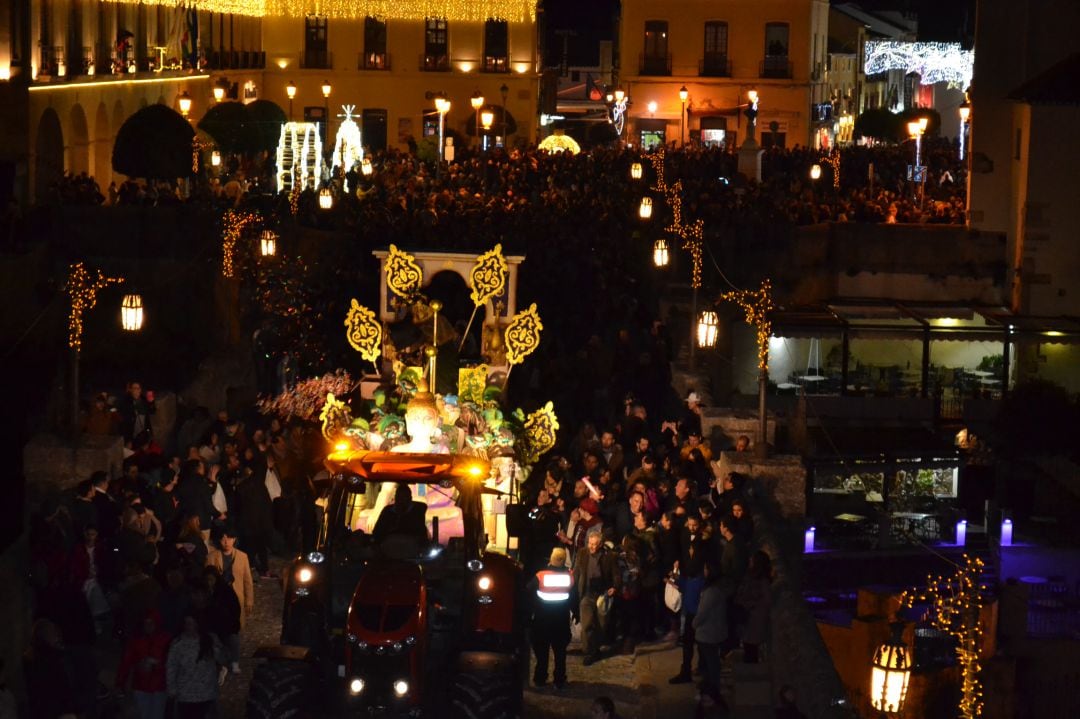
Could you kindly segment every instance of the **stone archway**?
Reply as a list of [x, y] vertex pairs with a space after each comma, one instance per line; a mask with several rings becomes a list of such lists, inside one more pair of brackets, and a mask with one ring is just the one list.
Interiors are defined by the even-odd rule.
[[94, 124], [93, 141], [93, 174], [100, 184], [106, 187], [112, 175], [111, 156], [111, 142], [109, 118], [105, 104], [101, 101], [97, 108]]
[[77, 174], [84, 172], [90, 173], [90, 158], [89, 135], [86, 115], [81, 105], [76, 103], [72, 108], [70, 114], [70, 135], [67, 150], [67, 168], [70, 173]]
[[60, 119], [53, 108], [46, 108], [39, 121], [36, 134], [34, 164], [34, 199], [38, 204], [51, 199], [49, 191], [50, 186], [60, 181], [63, 175], [64, 165], [64, 140]]

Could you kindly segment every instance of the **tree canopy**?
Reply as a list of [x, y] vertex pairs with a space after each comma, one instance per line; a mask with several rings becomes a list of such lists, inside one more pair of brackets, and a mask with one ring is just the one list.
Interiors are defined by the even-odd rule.
[[112, 165], [116, 172], [133, 177], [171, 180], [192, 175], [192, 142], [195, 132], [187, 120], [174, 110], [161, 104], [153, 104], [141, 109], [130, 116], [118, 130], [113, 150]]

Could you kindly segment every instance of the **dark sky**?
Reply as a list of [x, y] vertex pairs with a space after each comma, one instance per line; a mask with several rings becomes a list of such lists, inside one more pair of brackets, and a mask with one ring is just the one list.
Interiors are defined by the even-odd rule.
[[[570, 65], [592, 65], [598, 63], [597, 44], [600, 40], [613, 39], [614, 19], [618, 6], [618, 0], [543, 0], [547, 21], [545, 65], [559, 64], [562, 51], [562, 39], [555, 31], [566, 28], [574, 33], [569, 40]], [[926, 41], [965, 41], [968, 45], [973, 37], [976, 0], [854, 0], [866, 10], [908, 10], [916, 13], [919, 20], [919, 39]]]

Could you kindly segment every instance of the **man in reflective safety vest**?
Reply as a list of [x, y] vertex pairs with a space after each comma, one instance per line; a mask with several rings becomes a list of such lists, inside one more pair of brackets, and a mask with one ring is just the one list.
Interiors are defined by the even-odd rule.
[[528, 591], [533, 600], [533, 607], [531, 630], [531, 642], [535, 657], [534, 684], [539, 687], [546, 685], [548, 678], [549, 651], [554, 653], [554, 685], [558, 690], [566, 685], [566, 651], [571, 638], [570, 621], [572, 610], [577, 604], [571, 600], [575, 592], [571, 573], [566, 568], [567, 555], [565, 549], [555, 548], [551, 553], [548, 566], [538, 571], [529, 584]]

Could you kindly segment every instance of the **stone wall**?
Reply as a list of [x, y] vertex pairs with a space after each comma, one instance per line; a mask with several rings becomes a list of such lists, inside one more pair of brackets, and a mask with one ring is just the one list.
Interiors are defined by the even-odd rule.
[[751, 477], [753, 485], [758, 489], [760, 501], [767, 501], [785, 520], [800, 521], [806, 515], [806, 491], [807, 471], [800, 457], [793, 455], [779, 455], [761, 459], [750, 452], [735, 452], [723, 451], [714, 463], [714, 469], [718, 476], [724, 476], [731, 471]]
[[77, 448], [68, 440], [49, 434], [39, 434], [30, 439], [23, 451], [23, 465], [30, 507], [36, 506], [36, 501], [51, 491], [70, 488], [96, 471], [107, 471], [112, 478], [119, 476], [122, 468], [123, 444], [120, 436], [104, 436], [82, 435]]

